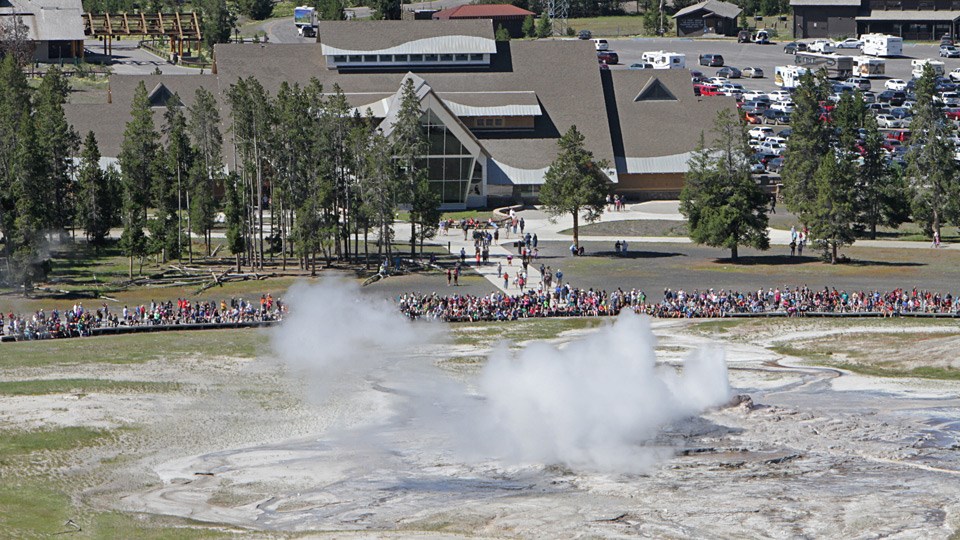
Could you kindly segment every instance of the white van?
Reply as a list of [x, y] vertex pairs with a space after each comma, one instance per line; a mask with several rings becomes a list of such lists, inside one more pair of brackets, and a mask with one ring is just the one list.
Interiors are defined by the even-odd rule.
[[593, 39], [594, 44], [597, 51], [605, 51], [609, 50], [609, 45], [607, 40], [603, 39]]

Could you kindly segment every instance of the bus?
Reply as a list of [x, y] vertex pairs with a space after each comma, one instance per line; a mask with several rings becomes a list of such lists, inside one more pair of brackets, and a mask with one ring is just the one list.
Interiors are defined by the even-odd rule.
[[794, 56], [794, 61], [796, 65], [805, 67], [815, 71], [821, 69], [825, 69], [829, 78], [836, 79], [846, 79], [853, 76], [853, 56], [839, 56], [841, 55], [798, 51]]

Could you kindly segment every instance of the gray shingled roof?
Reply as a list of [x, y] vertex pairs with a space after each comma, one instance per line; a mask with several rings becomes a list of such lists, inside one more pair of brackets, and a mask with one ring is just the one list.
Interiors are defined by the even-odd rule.
[[342, 21], [321, 21], [318, 25], [317, 32], [324, 54], [343, 54], [371, 52], [382, 52], [386, 54], [490, 53], [496, 52], [494, 31], [491, 20], [478, 19], [474, 20], [454, 20]]
[[[709, 138], [712, 125], [718, 111], [725, 108], [735, 110], [735, 101], [732, 97], [716, 96], [699, 97], [694, 95], [688, 70], [616, 70], [611, 72], [615, 104], [619, 119], [619, 133], [615, 133], [614, 145], [622, 147], [622, 153], [618, 153], [616, 162], [619, 173], [638, 173], [651, 172], [651, 166], [655, 164], [662, 167], [669, 166], [671, 170], [677, 167], [678, 160], [696, 148], [701, 130]], [[654, 77], [675, 96], [675, 100], [634, 101], [641, 90], [649, 85]]]
[[701, 10], [715, 14], [721, 17], [736, 19], [739, 16], [742, 10], [738, 5], [717, 0], [707, 0], [680, 10], [672, 18], [683, 17]]
[[23, 23], [28, 29], [28, 36], [35, 41], [62, 41], [83, 40], [85, 36], [82, 16], [83, 10], [81, 0], [10, 0], [11, 7], [0, 8], [0, 18], [5, 18], [16, 14], [20, 15]]
[[791, 0], [789, 5], [799, 7], [861, 7], [861, 0]]

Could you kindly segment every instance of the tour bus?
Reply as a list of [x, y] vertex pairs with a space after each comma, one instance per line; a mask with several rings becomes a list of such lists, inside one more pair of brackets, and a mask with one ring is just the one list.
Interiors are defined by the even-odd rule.
[[853, 65], [854, 75], [867, 78], [880, 77], [884, 76], [885, 72], [885, 60], [878, 58], [866, 56], [857, 56], [853, 58]]
[[883, 57], [902, 56], [903, 40], [901, 37], [881, 34], [864, 34], [860, 36], [863, 43], [862, 54], [879, 57]]
[[810, 72], [810, 69], [798, 66], [776, 66], [774, 73], [774, 81], [776, 86], [784, 88], [795, 88], [799, 85], [800, 77], [805, 73]]
[[911, 61], [912, 71], [913, 78], [918, 78], [922, 76], [925, 64], [930, 64], [934, 70], [936, 76], [939, 77], [943, 76], [945, 72], [944, 63], [941, 61], [929, 59], [916, 59]]
[[662, 51], [652, 51], [642, 53], [641, 59], [643, 63], [648, 63], [653, 65], [654, 69], [685, 69], [685, 54], [670, 52]]
[[850, 56], [844, 56], [833, 54], [827, 54], [811, 52], [804, 52], [798, 51], [794, 56], [794, 61], [796, 65], [806, 67], [815, 71], [822, 68], [826, 70], [829, 78], [838, 79], [846, 79], [853, 76], [853, 58]]

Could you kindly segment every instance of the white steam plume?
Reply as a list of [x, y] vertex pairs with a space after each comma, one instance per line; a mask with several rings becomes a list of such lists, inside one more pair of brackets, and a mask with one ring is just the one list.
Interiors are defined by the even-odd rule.
[[295, 369], [306, 374], [310, 385], [324, 395], [334, 391], [369, 391], [371, 379], [382, 378], [384, 385], [398, 390], [390, 419], [385, 418], [377, 430], [378, 436], [407, 429], [424, 429], [424, 438], [447, 437], [447, 447], [464, 459], [496, 459], [516, 463], [564, 464], [575, 469], [615, 472], [646, 471], [657, 457], [652, 447], [644, 446], [664, 426], [726, 402], [730, 393], [725, 361], [720, 350], [703, 350], [687, 359], [680, 374], [672, 366], [656, 365], [655, 342], [648, 320], [628, 313], [588, 337], [561, 348], [538, 342], [513, 355], [505, 346], [492, 353], [472, 392], [430, 364], [401, 353], [407, 348], [434, 345], [440, 340], [439, 325], [413, 323], [403, 318], [392, 304], [361, 297], [356, 286], [347, 282], [326, 280], [317, 286], [296, 285], [288, 294], [292, 312], [275, 331], [273, 342], [276, 352]]

